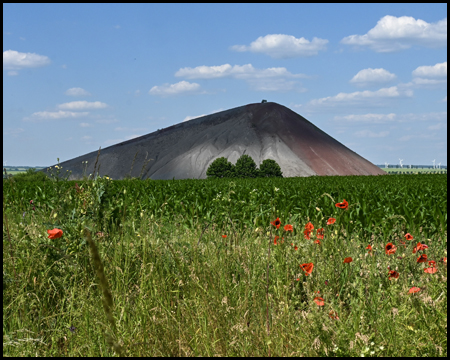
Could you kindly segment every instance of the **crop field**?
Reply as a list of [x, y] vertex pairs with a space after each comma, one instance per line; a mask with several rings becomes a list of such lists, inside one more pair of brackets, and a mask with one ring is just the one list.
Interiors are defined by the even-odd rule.
[[7, 356], [413, 356], [447, 356], [447, 174], [419, 174], [415, 176], [373, 176], [155, 181], [134, 179], [112, 180], [106, 176], [80, 181], [66, 181], [55, 176], [41, 180], [3, 179], [3, 354]]

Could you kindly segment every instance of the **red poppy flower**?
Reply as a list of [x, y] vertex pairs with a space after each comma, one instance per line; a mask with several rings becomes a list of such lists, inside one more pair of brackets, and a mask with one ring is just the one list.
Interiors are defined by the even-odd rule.
[[298, 250], [298, 246], [296, 246], [295, 245], [294, 250]]
[[347, 257], [345, 258], [343, 263], [351, 263], [353, 261], [352, 257]]
[[348, 207], [348, 203], [344, 198], [343, 201], [340, 203], [336, 203], [335, 206], [340, 208], [343, 209], [347, 209]]
[[436, 262], [433, 260], [429, 261], [428, 262], [429, 266], [431, 267], [435, 267], [436, 266]]
[[311, 231], [305, 230], [304, 231], [304, 235], [306, 239], [310, 240]]
[[51, 239], [55, 239], [59, 238], [63, 235], [63, 231], [59, 229], [55, 228], [52, 230], [47, 230], [48, 235], [49, 234], [48, 238]]
[[390, 281], [392, 277], [393, 278], [397, 279], [399, 277], [399, 273], [397, 271], [393, 270], [392, 270], [390, 271], [389, 272], [389, 279]]
[[423, 250], [428, 249], [428, 245], [424, 244], [422, 244], [422, 248]]
[[278, 217], [275, 221], [271, 222], [272, 226], [273, 224], [278, 230], [281, 224], [281, 222], [279, 218]]
[[279, 236], [275, 236], [274, 241], [274, 245], [277, 245], [277, 241], [279, 238]]
[[367, 249], [369, 254], [372, 255], [373, 255], [373, 249], [371, 245], [370, 244], [365, 248]]
[[439, 261], [440, 262], [444, 263], [442, 264], [447, 264], [447, 258], [446, 257], [442, 257]]
[[310, 222], [308, 222], [305, 226], [305, 230], [310, 231], [312, 231], [314, 228], [313, 224]]
[[301, 264], [300, 267], [304, 272], [305, 270], [305, 275], [307, 276], [311, 274], [313, 269], [314, 265], [313, 263], [303, 263], [305, 264]]
[[386, 255], [388, 255], [395, 254], [395, 253], [397, 249], [397, 247], [391, 243], [388, 243], [385, 247], [385, 251]]
[[29, 200], [31, 201], [28, 203], [33, 204], [33, 200]]
[[324, 306], [325, 302], [324, 304], [324, 299], [321, 297], [315, 297], [314, 299], [315, 303], [319, 306]]
[[289, 224], [287, 224], [284, 226], [284, 230], [287, 231], [293, 232], [293, 226]]
[[413, 240], [413, 236], [409, 233], [408, 233], [403, 236], [407, 239], [405, 240]]
[[335, 223], [336, 221], [336, 219], [331, 217], [330, 217], [327, 222], [327, 225], [330, 225]]
[[424, 249], [422, 244], [419, 242], [413, 249], [413, 254]]
[[324, 237], [324, 229], [322, 228], [318, 229], [317, 229], [316, 233], [317, 239], [323, 239]]
[[228, 236], [226, 235], [222, 235], [223, 238], [226, 238]]
[[422, 263], [427, 261], [427, 256], [426, 254], [422, 254], [418, 259], [417, 257], [417, 263]]
[[321, 245], [321, 243], [319, 239], [317, 239], [313, 242], [316, 244]]
[[411, 294], [419, 292], [421, 289], [417, 287], [412, 287], [411, 289], [410, 287], [409, 293]]
[[339, 318], [336, 311], [332, 310], [329, 313], [329, 317], [334, 320], [339, 320]]
[[434, 267], [428, 267], [430, 268], [425, 268], [424, 271], [426, 273], [433, 274], [437, 272], [437, 269]]

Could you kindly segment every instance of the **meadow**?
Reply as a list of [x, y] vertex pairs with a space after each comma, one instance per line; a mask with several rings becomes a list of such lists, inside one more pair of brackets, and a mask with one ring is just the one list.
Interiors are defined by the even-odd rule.
[[62, 180], [57, 174], [51, 178], [32, 181], [9, 179], [3, 181], [3, 354], [7, 356], [420, 356], [447, 356], [447, 174], [438, 174], [264, 179], [155, 181], [134, 179], [112, 180], [106, 176], [74, 181]]

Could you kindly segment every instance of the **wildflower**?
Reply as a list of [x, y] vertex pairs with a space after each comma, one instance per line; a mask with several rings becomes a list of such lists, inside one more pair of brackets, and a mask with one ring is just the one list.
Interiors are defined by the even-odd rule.
[[372, 254], [373, 250], [372, 247], [370, 244], [364, 249], [367, 249], [369, 254], [372, 255], [374, 254]]
[[408, 233], [403, 236], [407, 239], [405, 240], [413, 240], [413, 236], [409, 233]]
[[63, 235], [63, 231], [59, 229], [55, 228], [52, 230], [47, 230], [48, 235], [49, 234], [48, 238], [51, 239], [55, 239], [59, 238]]
[[313, 269], [314, 265], [313, 263], [303, 263], [305, 264], [301, 264], [300, 267], [304, 272], [305, 270], [305, 275], [307, 276], [311, 274]]
[[396, 254], [395, 253], [397, 249], [396, 246], [391, 243], [388, 243], [385, 247], [385, 251], [386, 255]]
[[418, 259], [417, 257], [417, 263], [422, 263], [427, 261], [427, 256], [426, 254], [422, 254]]
[[345, 210], [348, 209], [348, 203], [344, 198], [343, 201], [340, 203], [336, 203], [335, 206]]
[[305, 230], [304, 231], [304, 235], [306, 239], [310, 240], [311, 231]]
[[439, 261], [440, 262], [444, 263], [442, 264], [447, 264], [447, 258], [446, 257], [442, 257]]
[[351, 263], [353, 261], [352, 257], [347, 257], [345, 258], [343, 263]]
[[223, 234], [225, 235], [222, 235], [223, 238], [227, 238], [227, 235]]
[[294, 246], [294, 250], [297, 251], [298, 250], [298, 246]]
[[312, 231], [314, 228], [313, 224], [310, 222], [309, 222], [305, 225], [305, 229], [309, 231]]
[[316, 297], [315, 296], [314, 301], [318, 306], [324, 306], [324, 299], [320, 297]]
[[331, 217], [330, 217], [327, 222], [327, 225], [330, 225], [335, 223], [336, 221], [336, 219]]
[[437, 269], [434, 267], [428, 267], [430, 268], [425, 268], [424, 271], [426, 273], [433, 274], [437, 272]]
[[319, 239], [317, 239], [313, 242], [316, 244], [321, 245], [321, 243]]
[[417, 287], [412, 287], [411, 289], [410, 287], [409, 293], [411, 294], [419, 292], [421, 289]]
[[274, 241], [274, 245], [277, 245], [277, 241], [279, 238], [279, 236], [275, 236]]
[[[417, 251], [421, 251], [425, 249], [424, 245], [419, 242], [413, 249], [413, 254], [417, 252]], [[427, 249], [429, 247], [425, 245]]]
[[29, 200], [31, 201], [28, 203], [33, 204], [33, 200]]
[[284, 230], [287, 231], [293, 232], [293, 226], [289, 224], [287, 224], [284, 226]]
[[435, 267], [436, 266], [436, 262], [433, 260], [429, 261], [428, 262], [429, 266], [431, 267]]
[[324, 229], [322, 228], [318, 229], [317, 229], [316, 233], [317, 239], [323, 239], [324, 237]]
[[278, 218], [274, 221], [270, 223], [277, 228], [278, 230], [281, 224], [281, 222], [279, 218]]
[[329, 317], [334, 320], [339, 320], [339, 318], [336, 311], [332, 310], [329, 313]]
[[399, 273], [397, 271], [393, 270], [392, 270], [390, 271], [389, 272], [389, 279], [390, 281], [392, 277], [393, 278], [397, 279], [399, 277]]

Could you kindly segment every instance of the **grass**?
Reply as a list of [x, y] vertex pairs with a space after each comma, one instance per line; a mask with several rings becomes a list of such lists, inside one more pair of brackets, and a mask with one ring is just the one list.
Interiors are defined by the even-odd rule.
[[[411, 242], [404, 239], [407, 229], [394, 225], [390, 233], [382, 233], [366, 238], [362, 232], [346, 233], [342, 217], [337, 216], [335, 224], [326, 226], [321, 244], [314, 243], [317, 224], [309, 241], [302, 232], [309, 219], [300, 217], [301, 222], [293, 223], [294, 233], [283, 231], [288, 220], [282, 219], [278, 230], [271, 225], [239, 232], [231, 220], [226, 224], [196, 224], [190, 229], [177, 222], [124, 214], [121, 224], [113, 223], [99, 230], [93, 219], [85, 218], [80, 226], [79, 245], [74, 251], [63, 251], [67, 238], [49, 239], [47, 233], [53, 220], [68, 221], [49, 207], [44, 207], [25, 213], [4, 210], [3, 238], [3, 355], [10, 356], [108, 356], [123, 354], [130, 356], [447, 356], [447, 264], [438, 260], [446, 258], [447, 231], [428, 238], [418, 231]], [[428, 245], [428, 260], [436, 260], [437, 271], [434, 275], [423, 272], [428, 263], [416, 263], [420, 253], [412, 254], [418, 242]], [[312, 274], [307, 277], [298, 265], [313, 262]], [[385, 255], [385, 246], [389, 241], [397, 245], [396, 254]], [[389, 280], [388, 270], [398, 270], [399, 278]], [[314, 300], [317, 296], [324, 299], [324, 306], [318, 306]], [[422, 289], [418, 293], [408, 294], [413, 285]], [[373, 246], [373, 256], [365, 249], [369, 243]], [[345, 257], [352, 257], [352, 263], [343, 263]], [[274, 235], [281, 236], [274, 246]]]

